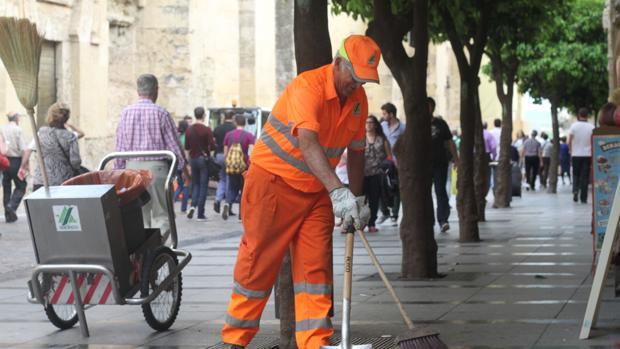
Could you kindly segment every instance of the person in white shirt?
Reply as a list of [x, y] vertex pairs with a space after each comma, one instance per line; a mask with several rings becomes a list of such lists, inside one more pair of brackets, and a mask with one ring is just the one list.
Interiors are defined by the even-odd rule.
[[587, 122], [589, 115], [588, 109], [584, 108], [580, 108], [577, 117], [577, 121], [570, 126], [569, 133], [568, 144], [571, 156], [573, 171], [573, 201], [576, 202], [580, 199], [582, 203], [587, 203], [589, 179], [592, 152], [591, 143], [592, 132], [594, 128], [593, 124]]
[[20, 178], [18, 174], [22, 161], [23, 154], [26, 147], [24, 137], [19, 126], [19, 114], [15, 113], [7, 113], [8, 124], [3, 127], [2, 134], [6, 147], [6, 155], [10, 163], [10, 167], [5, 171], [2, 179], [3, 195], [3, 203], [5, 215], [5, 222], [10, 223], [17, 221], [16, 211], [20, 204], [25, 192], [27, 184], [24, 178]]
[[498, 151], [497, 153], [498, 155], [497, 157], [499, 157], [499, 152], [501, 135], [501, 119], [495, 119], [494, 122], [494, 127], [493, 129], [489, 131], [495, 140], [497, 145]]

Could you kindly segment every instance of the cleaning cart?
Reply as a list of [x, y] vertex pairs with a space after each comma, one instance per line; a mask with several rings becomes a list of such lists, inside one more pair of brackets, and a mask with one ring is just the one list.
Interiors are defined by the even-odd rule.
[[[170, 151], [113, 153], [108, 155], [99, 163], [99, 171], [89, 173], [73, 178], [62, 185], [40, 188], [24, 200], [37, 263], [28, 282], [30, 302], [42, 304], [49, 321], [61, 329], [71, 328], [79, 321], [83, 336], [88, 337], [89, 333], [84, 310], [95, 305], [141, 305], [146, 322], [154, 329], [160, 331], [166, 330], [174, 323], [180, 307], [182, 290], [182, 277], [181, 272], [191, 259], [191, 253], [177, 248], [178, 240], [174, 216], [171, 183], [177, 167], [177, 157]], [[150, 172], [134, 170], [104, 170], [107, 163], [114, 159], [149, 158], [168, 158], [170, 167], [165, 184], [166, 199], [169, 222], [169, 232], [145, 228], [142, 215], [142, 207], [150, 198], [146, 189], [151, 181]]]

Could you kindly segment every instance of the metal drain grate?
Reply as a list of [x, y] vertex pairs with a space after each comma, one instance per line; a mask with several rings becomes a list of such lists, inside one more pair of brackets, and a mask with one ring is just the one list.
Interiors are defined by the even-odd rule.
[[[372, 344], [372, 349], [392, 349], [397, 348], [394, 337], [386, 336], [387, 337], [367, 338], [352, 338], [352, 344], [356, 345], [361, 344]], [[256, 336], [247, 348], [248, 349], [278, 349], [279, 337], [262, 337]], [[331, 339], [331, 345], [336, 345], [340, 343], [340, 335], [334, 334]], [[219, 343], [214, 346], [209, 347], [206, 349], [228, 349], [223, 343]]]

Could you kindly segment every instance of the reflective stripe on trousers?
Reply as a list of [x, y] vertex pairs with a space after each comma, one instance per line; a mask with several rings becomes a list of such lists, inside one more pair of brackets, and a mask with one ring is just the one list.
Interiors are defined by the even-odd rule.
[[300, 349], [315, 349], [326, 343], [333, 332], [328, 315], [331, 306], [332, 280], [332, 236], [334, 220], [329, 196], [325, 191], [317, 193], [304, 193], [291, 188], [279, 177], [270, 173], [253, 164], [248, 172], [241, 206], [244, 230], [234, 270], [234, 281], [233, 290], [227, 312], [226, 323], [222, 330], [222, 340], [226, 343], [247, 346], [257, 332], [261, 315], [269, 297], [269, 293], [277, 276], [282, 259], [287, 249], [291, 250], [296, 314], [297, 344]]

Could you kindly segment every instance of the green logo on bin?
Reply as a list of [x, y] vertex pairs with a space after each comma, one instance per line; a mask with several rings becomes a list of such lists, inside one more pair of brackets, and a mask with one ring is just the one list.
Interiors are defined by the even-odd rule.
[[74, 205], [62, 205], [58, 206], [53, 206], [53, 212], [55, 224], [58, 231], [81, 231], [81, 224], [80, 220], [78, 207]]

